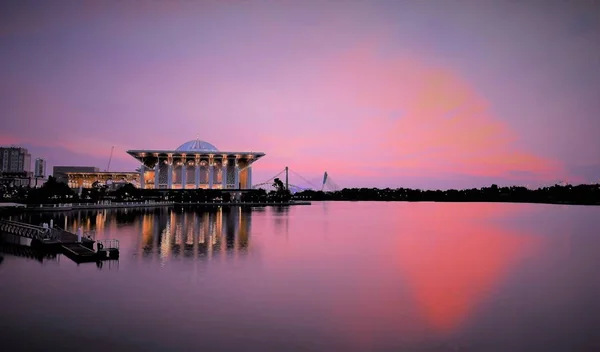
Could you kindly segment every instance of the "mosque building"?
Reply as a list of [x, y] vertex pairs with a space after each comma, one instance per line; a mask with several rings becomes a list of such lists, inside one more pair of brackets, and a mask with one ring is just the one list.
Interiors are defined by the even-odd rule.
[[213, 144], [197, 139], [184, 143], [174, 150], [129, 150], [128, 153], [140, 162], [138, 187], [146, 189], [252, 189], [252, 164], [265, 155], [261, 152], [239, 152], [219, 151]]

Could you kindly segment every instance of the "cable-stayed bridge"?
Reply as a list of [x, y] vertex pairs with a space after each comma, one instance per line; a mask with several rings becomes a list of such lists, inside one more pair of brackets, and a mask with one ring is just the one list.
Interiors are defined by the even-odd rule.
[[294, 193], [306, 190], [323, 191], [327, 192], [340, 190], [340, 188], [326, 171], [324, 172], [323, 176], [315, 179], [309, 179], [295, 172], [288, 167], [285, 168], [273, 176], [263, 182], [255, 184], [251, 187], [254, 189], [263, 189], [267, 191], [274, 190], [273, 184], [275, 179], [278, 178], [282, 181], [285, 187]]

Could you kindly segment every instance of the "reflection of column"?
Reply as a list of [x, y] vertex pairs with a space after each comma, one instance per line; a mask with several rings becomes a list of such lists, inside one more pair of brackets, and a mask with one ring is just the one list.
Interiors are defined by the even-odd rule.
[[222, 168], [222, 189], [226, 189], [227, 187], [227, 158], [225, 157], [223, 157]]
[[248, 213], [240, 208], [239, 214], [238, 231], [237, 229], [238, 235], [237, 234], [238, 242], [238, 248], [243, 249], [248, 248], [249, 242], [250, 221], [251, 221], [250, 213]]
[[[207, 254], [208, 258], [210, 259], [212, 258], [213, 246], [214, 242], [213, 241], [215, 234], [211, 231], [210, 230], [210, 225], [209, 228], [209, 232], [205, 233], [205, 239]], [[210, 221], [209, 217], [209, 213], [205, 213], [205, 222], [206, 222]], [[219, 211], [221, 211], [221, 208], [219, 208]]]
[[214, 161], [212, 156], [209, 157], [208, 176], [209, 180], [208, 181], [208, 188], [211, 189], [213, 188], [214, 169]]
[[195, 159], [195, 188], [198, 189], [200, 184], [200, 160], [198, 154]]
[[186, 181], [187, 175], [187, 162], [185, 158], [184, 157], [182, 161], [181, 172], [182, 173], [181, 180], [181, 188], [184, 189], [185, 189], [187, 180]]
[[227, 237], [227, 247], [229, 250], [233, 250], [236, 255], [239, 248], [238, 244], [239, 228], [239, 215], [241, 211], [241, 207], [238, 207], [236, 211], [231, 211], [229, 214], [228, 228]]
[[155, 175], [154, 188], [156, 189], [160, 188], [159, 187], [160, 178], [159, 180], [160, 171], [160, 158], [157, 157], [157, 162], [155, 166]]
[[199, 217], [194, 215], [193, 220], [193, 227], [192, 231], [193, 235], [193, 250], [194, 258], [197, 258], [199, 253], [198, 254], [199, 246], [199, 236], [198, 225]]
[[145, 171], [145, 167], [144, 163], [142, 163], [140, 169], [140, 178], [139, 185], [140, 189], [144, 189], [145, 187], [145, 181], [144, 177]]
[[168, 172], [167, 183], [167, 187], [168, 189], [172, 189], [173, 183], [172, 185], [173, 179], [173, 159], [171, 153], [168, 157], [167, 161], [168, 165], [167, 172]]
[[227, 219], [229, 212], [226, 214], [221, 213], [221, 217], [219, 220], [221, 224], [221, 228], [217, 235], [219, 239], [219, 249], [222, 254], [226, 253], [226, 236], [228, 228]]

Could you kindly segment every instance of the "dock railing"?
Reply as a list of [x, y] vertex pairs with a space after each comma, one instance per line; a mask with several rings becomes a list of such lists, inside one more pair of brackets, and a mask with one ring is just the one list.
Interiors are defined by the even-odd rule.
[[41, 210], [64, 211], [80, 209], [99, 209], [122, 208], [151, 207], [171, 206], [175, 203], [172, 201], [163, 201], [145, 200], [143, 201], [120, 201], [116, 202], [108, 201], [88, 202], [76, 203], [59, 203], [45, 204], [41, 203], [32, 204], [28, 204], [27, 208], [31, 210]]
[[119, 249], [119, 241], [115, 239], [109, 239], [107, 240], [100, 240], [96, 241], [98, 245], [98, 250], [102, 249], [106, 250], [111, 249]]
[[38, 240], [50, 239], [48, 240], [56, 239], [57, 235], [55, 231], [51, 228], [47, 226], [40, 226], [8, 220], [0, 220], [0, 230], [9, 234], [16, 235], [33, 239], [40, 239]]
[[89, 231], [85, 231], [83, 234], [83, 238], [86, 238], [95, 241], [96, 239], [96, 234], [95, 230], [91, 230]]

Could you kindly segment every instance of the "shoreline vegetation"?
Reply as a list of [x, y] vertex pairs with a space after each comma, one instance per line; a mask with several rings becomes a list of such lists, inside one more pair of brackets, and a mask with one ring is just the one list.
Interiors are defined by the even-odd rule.
[[345, 189], [333, 192], [325, 192], [308, 190], [296, 193], [293, 198], [319, 201], [323, 200], [332, 201], [389, 201], [430, 202], [490, 202], [523, 203], [559, 204], [578, 205], [600, 205], [600, 184], [584, 184], [580, 185], [557, 185], [535, 189], [529, 189], [521, 186], [499, 187], [495, 184], [488, 187], [459, 190], [427, 190], [400, 188], [396, 189], [360, 188]]
[[307, 190], [291, 194], [279, 179], [275, 180], [273, 186], [274, 190], [269, 192], [263, 189], [249, 190], [242, 191], [239, 199], [234, 199], [230, 193], [219, 190], [198, 189], [188, 190], [161, 190], [139, 189], [130, 184], [114, 189], [96, 184], [91, 188], [75, 190], [51, 177], [41, 188], [20, 187], [16, 188], [5, 186], [1, 189], [0, 202], [23, 204], [27, 207], [53, 207], [60, 204], [72, 204], [74, 209], [79, 208], [77, 204], [94, 204], [94, 208], [107, 208], [118, 207], [118, 203], [132, 203], [157, 204], [154, 206], [175, 205], [209, 206], [220, 205], [283, 205], [306, 204], [311, 201], [402, 201], [417, 202], [421, 201], [432, 202], [497, 202], [587, 205], [600, 205], [600, 184], [576, 185], [556, 185], [532, 190], [521, 186], [501, 187], [494, 185], [477, 189], [455, 190], [426, 190], [402, 188], [393, 189], [363, 188], [347, 188], [337, 191], [328, 192]]

